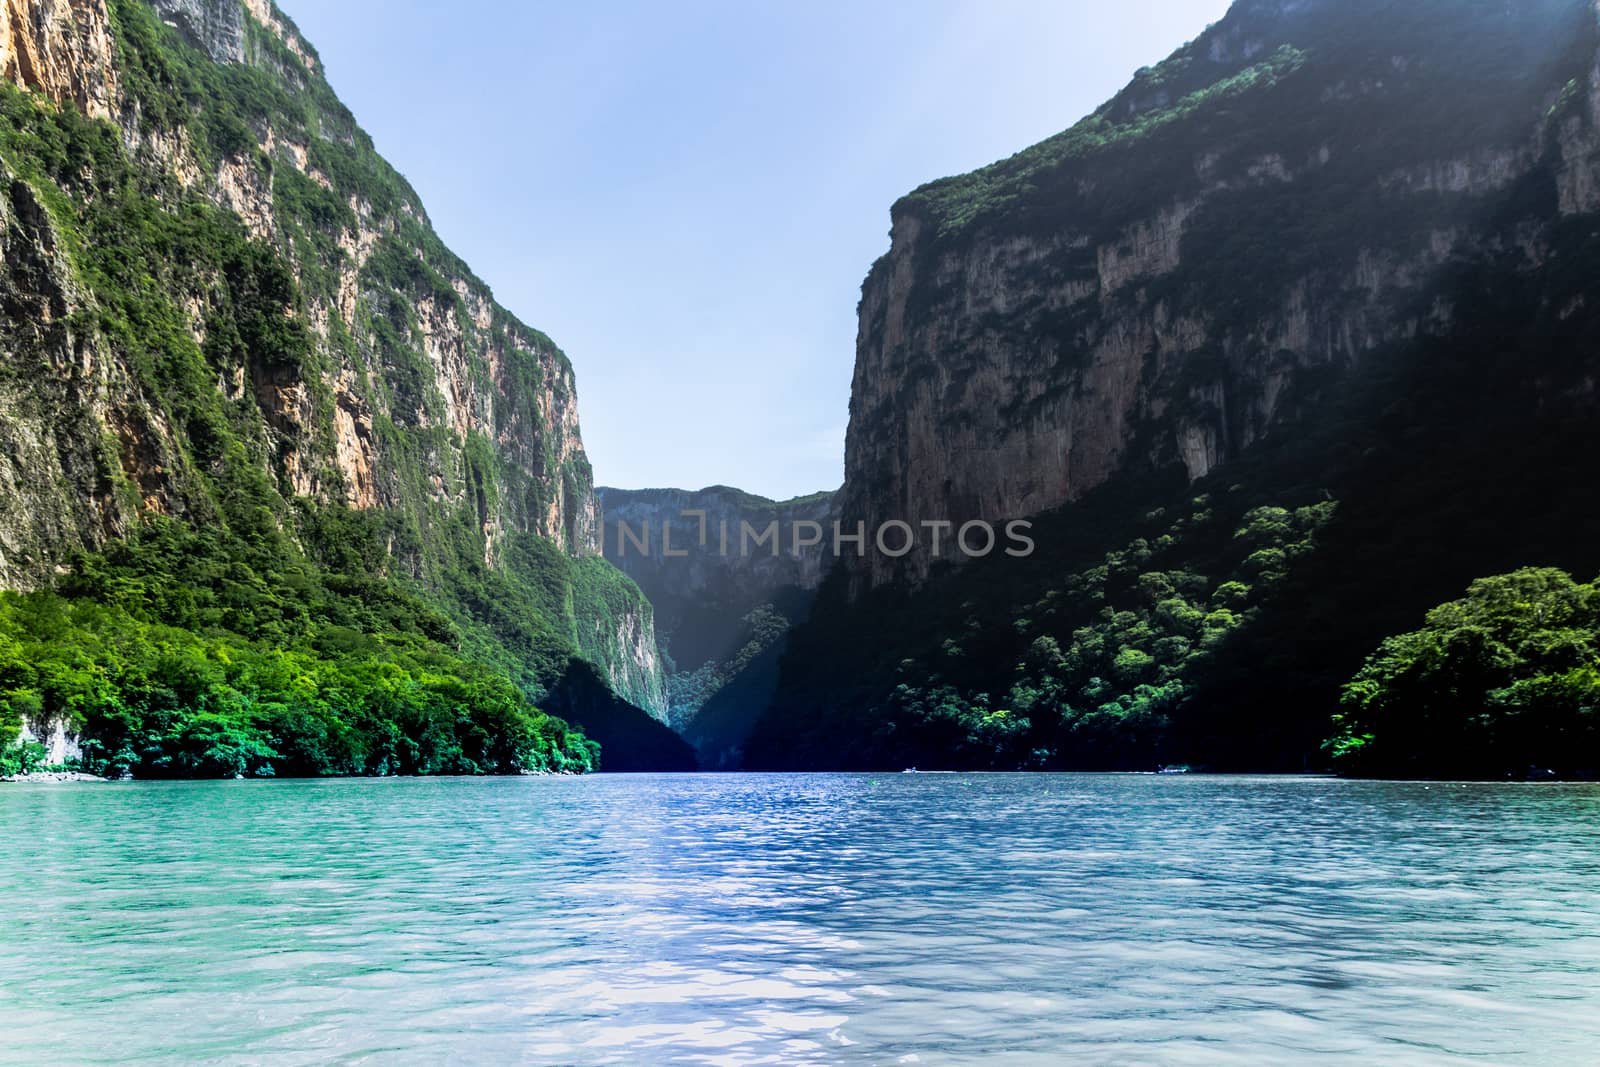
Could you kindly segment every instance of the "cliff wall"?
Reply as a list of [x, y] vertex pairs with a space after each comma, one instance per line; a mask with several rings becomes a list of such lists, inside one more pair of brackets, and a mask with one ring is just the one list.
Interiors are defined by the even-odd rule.
[[[864, 283], [841, 512], [847, 521], [1003, 520], [1057, 509], [1126, 474], [1179, 463], [1192, 481], [1203, 478], [1318, 404], [1331, 387], [1389, 344], [1448, 329], [1457, 309], [1446, 299], [1421, 303], [1455, 262], [1490, 251], [1506, 203], [1552, 197], [1548, 219], [1593, 210], [1598, 205], [1594, 149], [1596, 18], [1591, 0], [1508, 5], [1486, 2], [1447, 4], [1240, 2], [1221, 21], [1067, 132], [977, 173], [928, 184], [894, 205], [891, 247]], [[928, 573], [925, 551], [900, 563], [874, 555], [861, 578], [868, 585]], [[1533, 229], [1521, 250], [1530, 264], [1542, 254]]]
[[816, 592], [834, 563], [831, 544], [835, 494], [820, 493], [780, 503], [719, 485], [698, 491], [597, 489], [602, 509], [602, 544], [605, 558], [635, 580], [653, 605], [667, 670], [666, 701], [669, 722], [696, 748], [702, 769], [736, 769], [748, 730], [771, 698], [788, 630], [807, 616]]
[[[598, 554], [598, 521], [571, 363], [548, 337], [518, 321], [437, 237], [414, 190], [384, 161], [326, 83], [317, 53], [270, 0], [11, 0], [0, 5], [0, 75], [8, 91], [0, 157], [0, 541], [0, 588], [47, 586], [75, 554], [126, 536], [153, 516], [202, 527], [223, 522], [224, 501], [242, 479], [264, 484], [273, 523], [297, 533], [305, 512], [346, 509], [381, 517], [393, 575], [444, 590], [462, 570], [505, 571], [507, 542], [520, 536], [546, 540], [573, 561]], [[567, 627], [624, 696], [662, 713], [662, 685], [650, 612], [635, 590], [633, 607]]]

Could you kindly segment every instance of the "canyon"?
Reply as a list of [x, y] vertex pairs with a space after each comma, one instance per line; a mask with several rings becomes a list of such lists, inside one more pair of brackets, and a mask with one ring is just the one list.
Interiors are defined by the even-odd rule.
[[[434, 233], [422, 204], [330, 90], [315, 49], [269, 0], [43, 0], [0, 4], [0, 413], [0, 582], [22, 627], [49, 634], [48, 596], [64, 596], [93, 633], [99, 603], [154, 627], [175, 604], [194, 625], [321, 656], [464, 656], [600, 743], [609, 769], [1150, 769], [1173, 758], [1236, 771], [1323, 769], [1344, 686], [1378, 645], [1486, 575], [1532, 567], [1600, 571], [1591, 456], [1599, 453], [1595, 223], [1600, 216], [1600, 8], [1595, 1], [1247, 0], [1072, 127], [989, 167], [915, 188], [890, 208], [889, 248], [863, 283], [842, 488], [784, 502], [717, 485], [702, 490], [598, 488], [582, 440], [573, 364], [550, 338], [514, 317]], [[1032, 522], [1026, 558], [939, 559], [918, 539], [909, 553], [830, 551], [831, 530]], [[57, 686], [0, 680], [0, 708], [54, 752], [78, 751], [83, 699]], [[427, 767], [518, 766], [473, 721]], [[263, 769], [271, 737], [229, 748], [221, 765]], [[174, 586], [176, 561], [194, 554], [201, 598]], [[562, 737], [550, 766], [585, 766], [582, 741]], [[420, 765], [403, 745], [366, 761], [385, 768]]]
[[821, 493], [779, 502], [720, 485], [698, 491], [597, 489], [602, 511], [602, 543], [605, 557], [637, 583], [654, 608], [659, 640], [667, 663], [668, 721], [697, 750], [703, 770], [733, 770], [741, 766], [743, 745], [758, 715], [772, 697], [788, 630], [807, 617], [817, 590], [834, 563], [831, 542], [835, 493]]

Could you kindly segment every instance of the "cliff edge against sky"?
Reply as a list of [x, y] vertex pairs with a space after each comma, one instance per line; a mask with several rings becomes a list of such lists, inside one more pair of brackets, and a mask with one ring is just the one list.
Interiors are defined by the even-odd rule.
[[[840, 515], [846, 526], [1034, 518], [1039, 551], [1029, 560], [936, 561], [923, 544], [906, 558], [848, 557], [791, 643], [777, 697], [751, 744], [752, 763], [764, 767], [1025, 766], [1148, 769], [1173, 758], [1247, 770], [1319, 767], [1341, 688], [1385, 636], [1411, 628], [1478, 578], [1531, 566], [1559, 566], [1582, 576], [1600, 569], [1594, 496], [1596, 214], [1600, 205], [1600, 34], [1592, 0], [1382, 2], [1375, 0], [1239, 0], [1223, 19], [1067, 131], [988, 168], [921, 187], [893, 206], [892, 244], [864, 284]], [[1444, 729], [1416, 766], [1450, 762]]]
[[[420, 597], [441, 619], [388, 621], [506, 673], [534, 700], [559, 691], [582, 660], [597, 664], [606, 687], [660, 718], [667, 709], [650, 607], [634, 586], [600, 558], [592, 475], [582, 447], [572, 366], [550, 339], [512, 316], [434, 234], [416, 194], [384, 160], [328, 86], [315, 51], [269, 0], [46, 0], [0, 8], [0, 228], [5, 246], [0, 331], [0, 585], [19, 590], [63, 589], [150, 614], [155, 596], [120, 596], [133, 580], [170, 578], [140, 550], [161, 530], [212, 537], [216, 579], [200, 581], [220, 602], [216, 622], [251, 637], [263, 636], [255, 613], [228, 609], [228, 600], [305, 602], [308, 583], [340, 599], [357, 578]], [[287, 626], [302, 637], [328, 621], [309, 609]]]

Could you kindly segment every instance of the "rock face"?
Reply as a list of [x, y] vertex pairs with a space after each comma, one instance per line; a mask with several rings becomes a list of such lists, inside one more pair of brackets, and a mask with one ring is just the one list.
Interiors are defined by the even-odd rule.
[[114, 61], [108, 14], [102, 0], [7, 0], [0, 4], [0, 77], [42, 93], [58, 103], [70, 102], [92, 117], [110, 120], [121, 106], [121, 95]]
[[624, 611], [611, 627], [597, 619], [590, 623], [592, 634], [584, 646], [597, 652], [596, 658], [608, 667], [610, 685], [617, 691], [628, 695], [630, 700], [663, 723], [667, 720], [668, 704], [664, 673], [657, 642], [653, 611], [646, 605], [635, 605]]
[[[812, 523], [830, 532], [834, 494], [824, 492], [779, 503], [720, 485], [697, 491], [670, 489], [624, 490], [601, 487], [596, 492], [603, 514], [603, 556], [636, 581], [654, 607], [662, 647], [682, 669], [690, 670], [733, 653], [742, 617], [763, 604], [797, 605], [818, 587], [833, 562], [829, 543], [794, 548], [794, 532], [798, 524]], [[780, 543], [756, 540], [777, 522]], [[801, 532], [801, 540], [810, 540], [810, 527]]]
[[[0, 587], [27, 589], [49, 581], [70, 553], [124, 535], [147, 515], [211, 522], [213, 483], [226, 469], [255, 464], [283, 503], [383, 513], [392, 519], [394, 572], [432, 581], [460, 562], [500, 568], [508, 538], [541, 537], [575, 558], [598, 554], [598, 513], [580, 433], [572, 366], [549, 338], [516, 320], [434, 235], [415, 192], [382, 159], [322, 78], [315, 52], [270, 0], [11, 0], [0, 4], [0, 68], [17, 108], [40, 96], [98, 122], [78, 130], [102, 169], [115, 166], [155, 204], [191, 210], [219, 233], [236, 222], [251, 239], [219, 263], [166, 261], [172, 275], [159, 280], [165, 305], [146, 301], [173, 356], [208, 368], [242, 453], [211, 454], [193, 415], [161, 376], [141, 363], [139, 331], [120, 330], [121, 298], [94, 281], [58, 200], [86, 202], [108, 174], [24, 172], [0, 161], [0, 305]], [[577, 620], [577, 641], [633, 702], [662, 711], [662, 683], [648, 607], [641, 603], [610, 633]], [[241, 321], [239, 302], [258, 297], [272, 307]], [[234, 335], [223, 319], [250, 323], [248, 335]]]
[[743, 749], [746, 767], [763, 770], [879, 770], [906, 767], [1146, 769], [1178, 761], [1237, 771], [1319, 767], [1346, 686], [1373, 650], [1481, 577], [1550, 564], [1582, 576], [1600, 570], [1600, 508], [1593, 457], [1600, 454], [1600, 309], [1593, 292], [1600, 250], [1600, 9], [1592, 0], [1240, 0], [1221, 21], [1070, 130], [988, 168], [920, 188], [893, 206], [891, 246], [864, 283], [841, 515], [845, 525], [1032, 518], [1037, 552], [935, 568], [926, 552], [843, 560], [788, 643], [775, 696]]
[[[203, 52], [215, 63], [239, 63], [245, 60], [245, 7], [237, 3], [218, 3], [213, 0], [153, 0], [153, 7], [162, 21], [178, 30], [188, 42]], [[283, 37], [282, 25], [274, 27], [274, 32]]]
[[654, 607], [663, 652], [668, 661], [667, 695], [668, 721], [695, 747], [702, 770], [737, 769], [746, 735], [777, 685], [777, 665], [789, 628], [807, 616], [815, 594], [834, 561], [831, 542], [834, 494], [822, 493], [779, 503], [720, 485], [698, 491], [597, 489], [602, 511], [602, 545], [605, 557], [637, 582]]
[[[1070, 131], [977, 173], [924, 186], [893, 207], [892, 246], [864, 283], [841, 513], [849, 520], [1000, 520], [1054, 510], [1127, 473], [1178, 462], [1196, 480], [1248, 451], [1385, 345], [1447, 327], [1455, 311], [1447, 302], [1416, 306], [1454, 260], [1485, 251], [1485, 225], [1513, 195], [1544, 195], [1542, 168], [1553, 162], [1561, 213], [1592, 210], [1600, 200], [1594, 162], [1595, 10], [1590, 0], [1513, 5], [1490, 3], [1389, 5], [1371, 0], [1241, 0], [1225, 18]], [[869, 585], [928, 573], [926, 553], [898, 562], [874, 555], [857, 581]]]
[[[48, 724], [24, 724], [21, 739], [24, 743], [37, 743], [45, 750], [40, 760], [48, 766], [60, 766], [82, 759], [82, 748], [63, 721], [56, 720]], [[35, 726], [43, 726], [43, 732], [35, 734]]]
[[[0, 584], [14, 586], [38, 579], [45, 565], [45, 545], [55, 552], [121, 532], [129, 520], [129, 507], [105, 485], [109, 458], [98, 425], [105, 395], [128, 389], [124, 375], [100, 362], [94, 338], [72, 328], [67, 317], [86, 300], [65, 257], [61, 235], [31, 188], [0, 161], [0, 248], [6, 267], [0, 274], [0, 342], [8, 362], [48, 372], [0, 377], [0, 497], [6, 504], [0, 516]], [[144, 451], [151, 428], [130, 416], [123, 424], [130, 452]]]

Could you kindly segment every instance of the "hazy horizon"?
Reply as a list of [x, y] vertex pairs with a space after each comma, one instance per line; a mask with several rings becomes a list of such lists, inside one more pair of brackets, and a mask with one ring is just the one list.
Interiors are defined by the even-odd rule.
[[749, 6], [710, 2], [658, 7], [634, 1], [600, 10], [463, 0], [445, 21], [416, 1], [346, 0], [337, 6], [285, 0], [281, 5], [321, 53], [331, 82], [385, 155], [416, 186], [440, 235], [520, 318], [554, 337], [576, 366], [584, 439], [598, 483], [625, 488], [730, 486], [779, 500], [840, 485], [860, 285], [872, 261], [886, 251], [890, 204], [920, 184], [1002, 159], [1072, 124], [1226, 11], [1226, 0], [1135, 0], [1111, 10], [1084, 2], [937, 0], [926, 4]]

